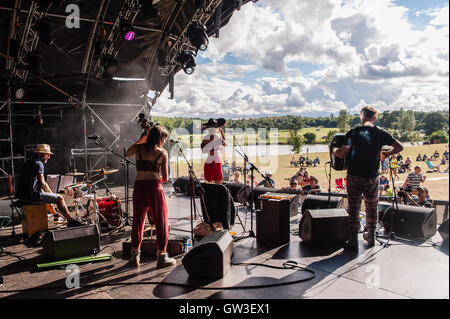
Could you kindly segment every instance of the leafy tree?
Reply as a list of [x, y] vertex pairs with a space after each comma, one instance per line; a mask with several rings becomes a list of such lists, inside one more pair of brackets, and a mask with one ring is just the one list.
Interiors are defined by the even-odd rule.
[[434, 141], [437, 141], [439, 143], [448, 143], [449, 139], [449, 136], [443, 130], [439, 130], [435, 132], [433, 132], [430, 136], [430, 143], [434, 143]]
[[338, 127], [340, 132], [345, 132], [348, 130], [349, 126], [348, 124], [350, 115], [349, 114], [347, 110], [342, 110], [339, 112], [338, 123]]
[[305, 143], [305, 140], [300, 134], [289, 139], [289, 143], [292, 147], [292, 151], [296, 154], [298, 154], [301, 152], [302, 148], [302, 147]]
[[335, 134], [340, 133], [336, 130], [331, 130], [329, 131], [328, 131], [326, 139], [327, 144], [331, 144], [331, 142]]
[[315, 143], [316, 138], [316, 134], [311, 132], [308, 132], [303, 135], [305, 139], [306, 144], [311, 144]]
[[422, 128], [425, 132], [426, 135], [430, 135], [434, 132], [440, 129], [442, 129], [448, 132], [448, 124], [449, 126], [448, 117], [448, 113], [446, 117], [443, 113], [437, 112], [430, 112], [432, 113], [427, 113], [424, 117], [422, 123]]

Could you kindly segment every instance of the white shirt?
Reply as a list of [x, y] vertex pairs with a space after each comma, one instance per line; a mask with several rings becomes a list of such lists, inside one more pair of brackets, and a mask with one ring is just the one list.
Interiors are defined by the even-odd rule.
[[[222, 154], [225, 148], [222, 143], [223, 141], [221, 133], [215, 128], [209, 128], [204, 131], [203, 141], [209, 141], [203, 148], [201, 152], [209, 154], [205, 162], [209, 164], [213, 162], [217, 163], [221, 163]], [[213, 155], [211, 155], [211, 150], [213, 150]], [[210, 141], [212, 135], [213, 139]], [[225, 144], [226, 146], [226, 141]]]

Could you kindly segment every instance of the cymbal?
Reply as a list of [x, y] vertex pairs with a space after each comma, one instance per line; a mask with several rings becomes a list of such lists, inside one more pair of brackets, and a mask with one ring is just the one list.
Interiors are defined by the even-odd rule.
[[75, 176], [73, 177], [78, 176], [84, 176], [85, 174], [86, 173], [78, 172], [71, 172], [64, 174], [67, 176]]
[[[99, 174], [94, 175], [89, 178], [91, 179], [97, 177], [99, 177], [115, 173], [119, 171], [119, 169], [113, 169], [109, 170], [101, 169]], [[94, 171], [98, 171], [100, 170], [96, 170]]]
[[102, 169], [98, 169], [92, 170], [92, 172], [96, 172], [111, 171], [118, 171], [118, 169], [104, 168], [100, 168]]

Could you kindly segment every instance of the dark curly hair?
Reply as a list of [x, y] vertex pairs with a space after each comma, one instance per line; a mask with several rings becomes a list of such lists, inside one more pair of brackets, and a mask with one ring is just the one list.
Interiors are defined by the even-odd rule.
[[154, 149], [160, 142], [162, 138], [167, 138], [169, 135], [166, 129], [162, 126], [157, 124], [152, 127], [149, 132], [147, 139], [147, 144], [150, 148]]

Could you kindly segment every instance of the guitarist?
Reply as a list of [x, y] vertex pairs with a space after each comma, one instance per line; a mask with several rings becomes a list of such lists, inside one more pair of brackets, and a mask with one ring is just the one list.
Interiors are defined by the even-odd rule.
[[67, 227], [75, 227], [85, 225], [77, 220], [73, 219], [70, 215], [64, 199], [61, 195], [53, 193], [45, 180], [44, 173], [44, 165], [50, 158], [53, 155], [48, 144], [38, 144], [35, 149], [33, 157], [25, 162], [22, 168], [16, 194], [16, 197], [27, 202], [31, 202], [33, 204], [57, 204], [58, 209], [67, 221]]
[[[388, 156], [396, 154], [403, 150], [403, 146], [392, 135], [380, 128], [374, 125], [377, 117], [377, 110], [372, 106], [364, 106], [360, 112], [361, 125], [347, 132], [344, 138], [344, 142], [342, 146], [333, 150], [336, 157], [348, 159], [347, 185], [348, 199], [348, 210], [351, 236], [346, 244], [346, 248], [358, 251], [358, 233], [360, 226], [359, 213], [363, 195], [366, 209], [366, 221], [367, 231], [362, 235], [369, 247], [374, 246], [375, 236], [375, 229], [378, 217], [378, 197], [380, 158], [381, 150], [384, 156]], [[382, 150], [383, 145], [393, 146], [390, 150], [386, 151]]]

